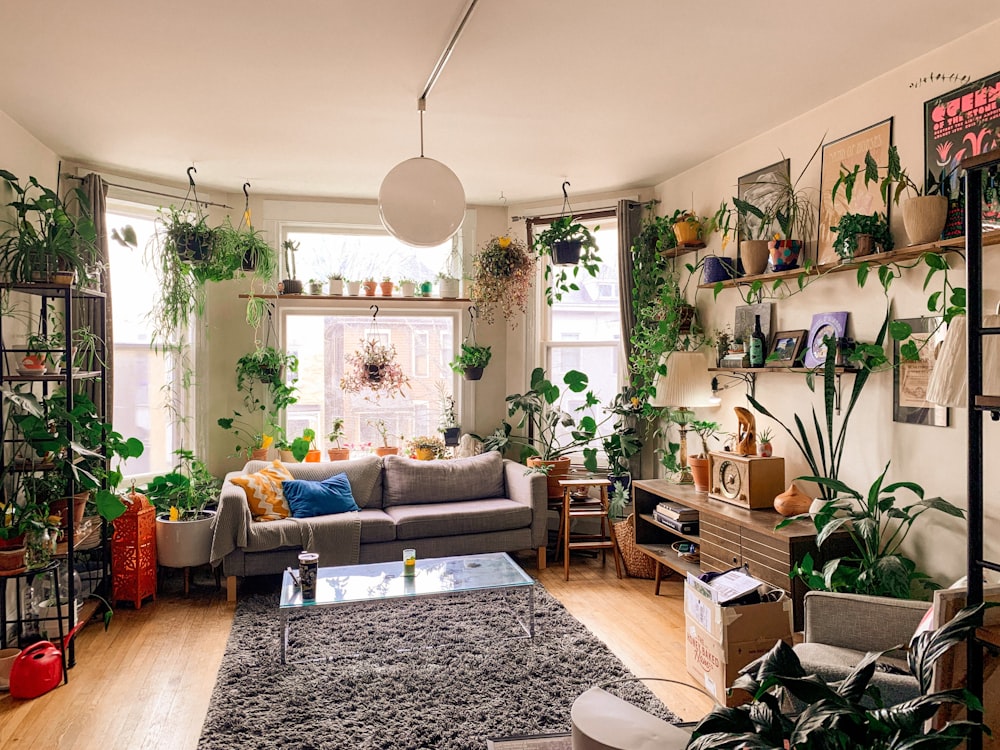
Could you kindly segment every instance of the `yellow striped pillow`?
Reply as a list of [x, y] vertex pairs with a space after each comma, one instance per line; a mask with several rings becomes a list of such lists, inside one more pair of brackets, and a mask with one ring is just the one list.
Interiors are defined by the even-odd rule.
[[274, 460], [271, 466], [265, 467], [256, 473], [235, 477], [231, 481], [245, 490], [249, 508], [255, 521], [265, 521], [278, 520], [291, 516], [290, 509], [282, 488], [282, 481], [294, 479], [292, 475], [280, 461]]

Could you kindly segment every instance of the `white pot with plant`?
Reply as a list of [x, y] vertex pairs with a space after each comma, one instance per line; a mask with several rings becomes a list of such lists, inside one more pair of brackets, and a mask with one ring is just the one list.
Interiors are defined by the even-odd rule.
[[156, 524], [157, 562], [165, 567], [184, 568], [195, 567], [209, 563], [212, 538], [212, 522], [217, 511], [207, 509], [205, 505], [218, 497], [220, 482], [209, 473], [204, 463], [188, 450], [178, 449], [175, 453], [179, 460], [170, 473], [152, 478], [143, 492], [157, 509]]
[[402, 296], [407, 297], [411, 297], [415, 296], [416, 284], [414, 280], [410, 279], [401, 279], [399, 282], [399, 286]]
[[451, 299], [458, 298], [460, 293], [460, 279], [441, 272], [436, 279], [438, 279], [439, 295], [442, 298], [447, 298]]
[[338, 273], [328, 275], [328, 291], [331, 296], [342, 296], [344, 292], [344, 281], [342, 275]]

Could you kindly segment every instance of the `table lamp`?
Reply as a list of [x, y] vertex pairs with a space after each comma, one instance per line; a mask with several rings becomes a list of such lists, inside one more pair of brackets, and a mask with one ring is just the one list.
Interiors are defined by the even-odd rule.
[[678, 426], [680, 434], [680, 469], [670, 481], [680, 484], [690, 484], [694, 482], [687, 461], [686, 435], [695, 416], [693, 407], [719, 406], [720, 400], [712, 395], [711, 382], [707, 359], [703, 352], [675, 351], [661, 357], [660, 364], [666, 366], [666, 374], [655, 378], [655, 394], [649, 405], [656, 407], [672, 407], [671, 418]]

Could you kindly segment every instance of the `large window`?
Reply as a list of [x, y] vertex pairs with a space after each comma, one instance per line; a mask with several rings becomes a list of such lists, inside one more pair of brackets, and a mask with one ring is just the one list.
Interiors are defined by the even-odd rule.
[[127, 437], [138, 437], [145, 446], [143, 456], [128, 461], [125, 470], [131, 477], [167, 472], [174, 463], [172, 452], [180, 443], [179, 426], [163, 406], [165, 396], [175, 376], [173, 363], [169, 358], [150, 349], [150, 328], [146, 319], [158, 293], [155, 274], [144, 263], [145, 250], [154, 233], [155, 210], [136, 204], [109, 200], [106, 215], [109, 231], [131, 225], [136, 231], [139, 248], [132, 250], [111, 241], [109, 249], [114, 346], [109, 367], [113, 367], [114, 428]]

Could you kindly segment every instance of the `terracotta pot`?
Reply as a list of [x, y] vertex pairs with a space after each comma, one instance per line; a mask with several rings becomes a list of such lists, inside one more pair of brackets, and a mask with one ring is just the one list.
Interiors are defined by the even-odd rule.
[[551, 460], [545, 460], [535, 457], [531, 457], [526, 461], [527, 466], [532, 467], [542, 465], [549, 465], [552, 467], [547, 476], [547, 496], [550, 498], [561, 498], [563, 495], [563, 490], [559, 483], [560, 480], [568, 477], [571, 459], [567, 457]]
[[251, 453], [251, 460], [257, 460], [266, 461], [268, 454], [268, 448], [256, 448]]
[[[79, 528], [82, 522], [88, 500], [91, 492], [87, 491], [73, 495], [73, 518], [74, 528]], [[54, 515], [59, 515], [61, 519], [60, 528], [68, 528], [68, 520], [67, 511], [69, 502], [68, 498], [61, 498], [50, 502], [50, 512]]]
[[381, 456], [393, 455], [397, 455], [399, 450], [398, 446], [379, 446], [374, 448], [376, 455]]
[[691, 470], [695, 489], [700, 492], [707, 492], [709, 488], [709, 458], [688, 457], [688, 464]]
[[744, 240], [740, 245], [740, 255], [746, 275], [758, 275], [764, 273], [767, 267], [769, 252], [768, 241], [764, 240]]
[[919, 196], [907, 199], [901, 204], [904, 227], [910, 244], [924, 244], [939, 240], [947, 219], [948, 207], [948, 201], [944, 196], [935, 195], [931, 196]]
[[814, 500], [800, 491], [796, 485], [792, 483], [787, 490], [776, 497], [773, 503], [775, 510], [780, 514], [787, 517], [797, 515], [809, 511]]
[[435, 459], [435, 451], [431, 448], [416, 448], [414, 452], [414, 457], [418, 460], [427, 461]]
[[366, 296], [374, 296], [377, 285], [375, 281], [363, 281], [362, 284]]
[[380, 292], [383, 297], [391, 297], [393, 293], [394, 283], [390, 281], [388, 282], [380, 282], [379, 285]]
[[330, 461], [347, 460], [350, 458], [350, 450], [343, 448], [329, 448], [327, 452]]
[[318, 449], [312, 449], [307, 452], [305, 458], [305, 462], [312, 462], [317, 463], [321, 461], [321, 451]]
[[26, 547], [22, 546], [14, 548], [0, 549], [0, 576], [22, 570], [25, 566]]
[[10, 539], [6, 539], [0, 538], [0, 550], [7, 549], [15, 549], [24, 546], [24, 533]]

